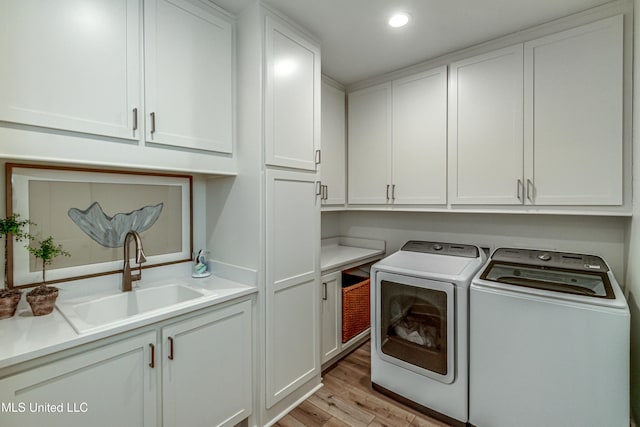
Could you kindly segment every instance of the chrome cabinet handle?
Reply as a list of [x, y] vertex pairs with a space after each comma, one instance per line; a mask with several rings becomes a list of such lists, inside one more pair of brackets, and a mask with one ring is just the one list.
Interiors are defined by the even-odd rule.
[[324, 199], [327, 200], [328, 198], [328, 185], [323, 186], [325, 187], [325, 192]]
[[154, 345], [150, 343], [149, 345], [151, 350], [151, 354], [149, 366], [151, 368], [155, 368], [155, 347]]
[[533, 202], [534, 192], [535, 189], [531, 180], [529, 179], [527, 179], [527, 199], [532, 202]]
[[168, 357], [169, 360], [174, 360], [174, 340], [172, 337], [168, 337], [169, 342], [170, 346], [170, 351]]
[[321, 181], [316, 181], [316, 191], [315, 195], [318, 196], [322, 196], [322, 186]]
[[133, 129], [134, 131], [138, 129], [138, 108], [133, 108]]
[[386, 185], [386, 199], [388, 200], [390, 199], [389, 194], [390, 185]]
[[320, 151], [319, 149], [315, 151], [315, 163], [316, 165], [321, 164], [321, 149]]
[[521, 179], [518, 179], [517, 182], [517, 197], [519, 201], [523, 202], [523, 196], [524, 186]]
[[151, 118], [151, 131], [150, 129], [151, 134], [155, 133], [156, 131], [156, 114], [155, 112], [151, 112], [150, 114]]
[[394, 184], [393, 183], [392, 188], [391, 199], [394, 200], [395, 200], [396, 196], [395, 198], [395, 189], [396, 185]]
[[327, 283], [325, 282], [322, 283], [323, 287], [323, 300], [327, 300]]

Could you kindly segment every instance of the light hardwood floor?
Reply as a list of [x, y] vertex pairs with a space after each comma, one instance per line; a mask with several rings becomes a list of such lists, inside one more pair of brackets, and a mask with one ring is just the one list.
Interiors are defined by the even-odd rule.
[[324, 386], [274, 425], [280, 427], [309, 427], [314, 426], [335, 427], [380, 426], [389, 427], [403, 426], [420, 427], [448, 427], [448, 425], [433, 419], [385, 396], [372, 389], [370, 378], [370, 341], [368, 341], [323, 375]]

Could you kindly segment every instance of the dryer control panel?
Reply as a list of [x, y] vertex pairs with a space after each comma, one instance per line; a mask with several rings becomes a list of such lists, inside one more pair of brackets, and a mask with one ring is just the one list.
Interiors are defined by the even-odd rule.
[[594, 255], [590, 255], [560, 252], [534, 250], [509, 248], [498, 248], [492, 256], [492, 260], [517, 263], [529, 265], [554, 267], [580, 271], [587, 271], [608, 272], [609, 269], [603, 259]]
[[419, 241], [409, 241], [400, 249], [403, 251], [419, 252], [424, 253], [448, 255], [449, 256], [456, 256], [468, 258], [475, 258], [479, 257], [479, 251], [477, 246], [460, 244], [439, 242]]

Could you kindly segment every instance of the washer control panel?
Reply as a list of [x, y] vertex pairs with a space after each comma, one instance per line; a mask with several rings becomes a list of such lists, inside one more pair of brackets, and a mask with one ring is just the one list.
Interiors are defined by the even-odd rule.
[[544, 266], [583, 271], [609, 272], [609, 269], [603, 259], [594, 255], [579, 254], [560, 252], [510, 248], [499, 248], [494, 253], [491, 258], [497, 261], [511, 262], [532, 265]]
[[409, 241], [400, 249], [403, 251], [419, 252], [424, 253], [448, 255], [449, 256], [456, 256], [470, 258], [475, 258], [479, 257], [479, 251], [477, 246], [460, 244], [439, 242], [419, 241]]

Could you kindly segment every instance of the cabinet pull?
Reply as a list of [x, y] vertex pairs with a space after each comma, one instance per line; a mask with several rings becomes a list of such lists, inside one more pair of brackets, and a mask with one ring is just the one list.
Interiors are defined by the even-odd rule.
[[155, 368], [155, 347], [154, 345], [150, 343], [149, 345], [151, 352], [151, 354], [149, 366], [151, 368]]
[[174, 340], [172, 337], [168, 337], [169, 342], [170, 346], [170, 349], [168, 357], [169, 360], [174, 360]]
[[527, 179], [527, 192], [526, 190], [527, 195], [527, 199], [533, 203], [533, 197], [534, 197], [533, 193], [534, 189], [532, 181], [529, 179]]
[[138, 129], [138, 108], [133, 108], [133, 129], [134, 131]]
[[328, 198], [328, 185], [323, 186], [325, 187], [324, 199], [327, 200]]
[[390, 185], [386, 185], [386, 199], [389, 200], [389, 193]]
[[322, 283], [323, 287], [323, 300], [327, 300], [327, 283], [325, 282]]
[[322, 196], [322, 186], [321, 181], [316, 181], [316, 196]]
[[156, 131], [156, 114], [155, 112], [151, 112], [150, 114], [151, 118], [151, 131], [150, 129], [151, 134], [154, 134]]
[[315, 164], [317, 165], [321, 163], [321, 149], [320, 151], [319, 149], [315, 151]]
[[395, 200], [395, 189], [396, 185], [394, 184], [393, 183], [392, 188], [391, 199], [394, 200]]
[[523, 194], [524, 186], [521, 179], [518, 179], [517, 182], [517, 197], [520, 202], [523, 202]]

